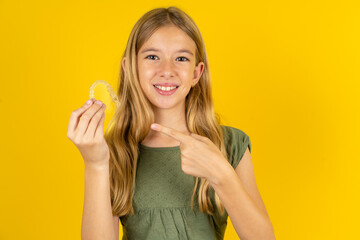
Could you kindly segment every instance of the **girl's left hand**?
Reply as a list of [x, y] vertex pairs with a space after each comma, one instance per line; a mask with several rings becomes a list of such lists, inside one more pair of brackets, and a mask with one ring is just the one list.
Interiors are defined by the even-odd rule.
[[230, 164], [222, 154], [215, 144], [208, 138], [192, 133], [190, 135], [186, 135], [178, 131], [171, 128], [166, 127], [159, 124], [152, 124], [151, 127], [154, 130], [158, 131], [171, 137], [175, 139], [180, 142], [181, 158], [181, 167], [184, 173], [194, 176], [206, 178], [210, 183], [217, 182], [228, 167], [231, 166]]

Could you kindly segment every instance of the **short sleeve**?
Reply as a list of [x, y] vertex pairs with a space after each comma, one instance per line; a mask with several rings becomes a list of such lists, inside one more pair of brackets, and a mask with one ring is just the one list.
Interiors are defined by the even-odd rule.
[[224, 142], [229, 162], [234, 169], [236, 168], [243, 156], [247, 148], [249, 147], [249, 151], [251, 152], [251, 144], [249, 136], [246, 133], [239, 129], [233, 127], [221, 125], [223, 129], [224, 138]]

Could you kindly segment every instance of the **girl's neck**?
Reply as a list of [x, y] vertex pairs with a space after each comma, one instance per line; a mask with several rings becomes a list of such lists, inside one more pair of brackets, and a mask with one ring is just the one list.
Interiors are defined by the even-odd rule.
[[[185, 116], [185, 109], [182, 111], [176, 111], [172, 109], [158, 109], [154, 112], [155, 118], [155, 122], [161, 125], [166, 127], [171, 128], [187, 135], [190, 135], [190, 132], [187, 126]], [[153, 147], [166, 147], [179, 146], [180, 142], [175, 139], [157, 131], [150, 129], [149, 133], [141, 143], [146, 146]]]

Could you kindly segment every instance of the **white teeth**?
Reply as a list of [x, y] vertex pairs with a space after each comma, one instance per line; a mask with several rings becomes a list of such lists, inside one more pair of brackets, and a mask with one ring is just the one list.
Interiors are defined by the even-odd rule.
[[174, 89], [178, 87], [175, 86], [171, 87], [164, 87], [156, 85], [154, 85], [155, 87], [163, 91], [169, 91]]

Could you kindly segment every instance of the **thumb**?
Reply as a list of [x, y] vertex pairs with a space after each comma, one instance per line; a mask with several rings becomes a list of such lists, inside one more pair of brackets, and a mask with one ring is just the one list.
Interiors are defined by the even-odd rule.
[[203, 136], [193, 133], [192, 132], [190, 136], [202, 142], [206, 142], [207, 138]]

